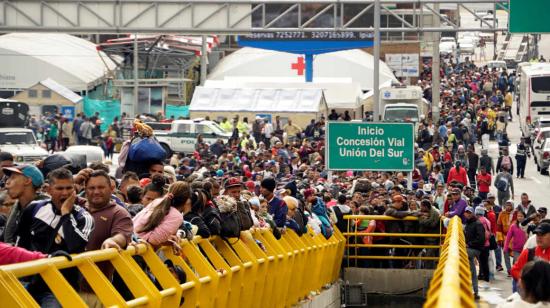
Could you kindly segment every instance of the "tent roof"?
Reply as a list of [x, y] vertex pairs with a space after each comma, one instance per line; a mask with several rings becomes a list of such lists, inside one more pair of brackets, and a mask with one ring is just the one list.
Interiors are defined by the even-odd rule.
[[363, 94], [359, 84], [351, 81], [351, 78], [324, 78], [326, 79], [319, 78], [316, 82], [307, 83], [300, 79], [287, 78], [283, 78], [273, 81], [272, 78], [259, 77], [241, 78], [228, 78], [222, 81], [218, 80], [208, 80], [204, 87], [213, 88], [244, 88], [255, 89], [259, 88], [266, 89], [318, 89], [323, 90], [328, 108], [343, 109], [351, 109], [360, 107], [360, 100]]
[[76, 103], [80, 102], [83, 98], [62, 85], [58, 83], [52, 79], [48, 78], [48, 79], [42, 81], [39, 83], [46, 87], [55, 92], [61, 96], [72, 102], [76, 104]]
[[[297, 76], [297, 70], [291, 68], [292, 64], [297, 62], [298, 55], [289, 53], [245, 47], [234, 52], [220, 61], [209, 74], [208, 79], [217, 80], [224, 80], [227, 78], [241, 76], [252, 76], [277, 78], [300, 77], [303, 81], [304, 76]], [[373, 56], [366, 52], [358, 49], [341, 51], [322, 54], [315, 56], [313, 66], [313, 81], [315, 82], [317, 78], [351, 78], [353, 82], [358, 83], [362, 90], [372, 89], [373, 85], [373, 66], [374, 60]], [[389, 80], [397, 81], [391, 69], [382, 61], [380, 61], [380, 84]]]
[[266, 89], [234, 88], [216, 88], [196, 87], [189, 109], [191, 111], [226, 111], [237, 112], [241, 111], [252, 112], [319, 112], [322, 104], [324, 104], [323, 90], [318, 89]]
[[[98, 52], [94, 43], [71, 35], [58, 33], [11, 33], [0, 36], [0, 50], [9, 55], [16, 55], [24, 61], [26, 57], [30, 57], [46, 63], [53, 68], [63, 71], [68, 77], [63, 78], [56, 76], [46, 76], [58, 80], [76, 79], [73, 84], [68, 87], [74, 91], [80, 91], [87, 90], [94, 87], [104, 76], [107, 70], [116, 68], [116, 64], [112, 61], [102, 52]], [[37, 83], [45, 77], [36, 74], [39, 79], [24, 87], [29, 87], [33, 84]], [[29, 69], [22, 66], [21, 64], [21, 69]], [[2, 66], [2, 59], [0, 59], [0, 66]], [[7, 62], [9, 58], [5, 58]]]

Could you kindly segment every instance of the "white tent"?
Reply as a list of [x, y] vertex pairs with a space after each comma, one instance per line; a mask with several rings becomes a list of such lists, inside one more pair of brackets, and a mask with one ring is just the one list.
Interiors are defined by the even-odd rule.
[[[242, 48], [223, 58], [208, 76], [208, 80], [225, 80], [228, 78], [241, 76], [256, 77], [271, 77], [273, 82], [277, 82], [276, 79], [294, 77], [304, 80], [304, 76], [298, 75], [298, 70], [292, 68], [300, 56], [295, 54], [251, 48]], [[313, 82], [320, 78], [351, 78], [352, 83], [358, 83], [362, 91], [372, 90], [373, 86], [373, 66], [374, 60], [373, 56], [359, 49], [354, 49], [323, 54], [315, 56], [313, 67]], [[396, 80], [391, 69], [382, 61], [380, 61], [380, 85], [390, 80]]]
[[210, 88], [224, 88], [273, 89], [318, 89], [322, 90], [329, 109], [354, 109], [360, 107], [360, 101], [363, 93], [358, 83], [351, 82], [351, 78], [337, 78], [327, 79], [318, 78], [315, 82], [307, 83], [302, 80], [298, 80], [291, 78], [273, 80], [272, 78], [259, 77], [249, 78], [240, 77], [234, 78], [229, 77], [224, 80], [207, 80], [205, 87]]
[[312, 118], [317, 118], [326, 113], [327, 109], [322, 89], [271, 89], [249, 88], [211, 88], [198, 86], [195, 90], [189, 109], [191, 117], [195, 118], [208, 116], [212, 119], [216, 119], [222, 117], [232, 117], [236, 115], [253, 119], [259, 115], [269, 115], [272, 117], [279, 116], [288, 118], [292, 118], [297, 125], [307, 125]]
[[94, 43], [68, 34], [50, 33], [11, 33], [0, 36], [0, 89], [25, 89], [36, 84], [41, 81], [50, 78], [73, 91], [77, 92], [89, 90], [102, 82], [107, 71], [116, 68], [116, 64], [112, 61], [102, 52], [98, 52]]

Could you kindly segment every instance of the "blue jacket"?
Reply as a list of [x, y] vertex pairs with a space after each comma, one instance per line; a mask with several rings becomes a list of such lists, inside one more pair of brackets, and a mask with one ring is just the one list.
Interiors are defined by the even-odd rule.
[[268, 210], [269, 214], [271, 214], [274, 219], [275, 223], [279, 228], [283, 228], [286, 224], [286, 219], [288, 211], [288, 207], [284, 201], [274, 196], [272, 200], [268, 203]]

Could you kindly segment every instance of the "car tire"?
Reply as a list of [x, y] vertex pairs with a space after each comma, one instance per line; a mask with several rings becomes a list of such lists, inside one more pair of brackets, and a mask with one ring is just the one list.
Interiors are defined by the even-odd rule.
[[172, 157], [173, 153], [173, 152], [167, 144], [163, 143], [160, 144], [165, 151], [166, 153], [166, 159], [170, 159]]
[[540, 173], [542, 174], [540, 175], [548, 175], [548, 169], [541, 169]]

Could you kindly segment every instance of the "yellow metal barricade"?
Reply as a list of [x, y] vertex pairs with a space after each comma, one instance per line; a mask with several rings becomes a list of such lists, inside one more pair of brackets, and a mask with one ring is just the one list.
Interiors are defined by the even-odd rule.
[[472, 284], [464, 233], [459, 217], [453, 217], [448, 227], [447, 234], [441, 252], [440, 260], [431, 281], [424, 308], [471, 308], [476, 307], [472, 291]]
[[[389, 221], [417, 222], [419, 217], [409, 216], [402, 218], [396, 218], [384, 215], [344, 215], [344, 219], [348, 221], [348, 231], [338, 235], [336, 237], [343, 235], [345, 238], [344, 244], [347, 252], [345, 258], [347, 259], [346, 266], [351, 266], [350, 259], [355, 261], [354, 265], [357, 266], [357, 260], [363, 259], [374, 260], [410, 260], [437, 261], [440, 257], [415, 256], [392, 256], [386, 255], [382, 256], [370, 255], [360, 255], [357, 248], [384, 248], [389, 249], [393, 248], [412, 249], [441, 249], [441, 238], [446, 236], [443, 233], [442, 221], [440, 221], [439, 233], [382, 233], [372, 232], [370, 233], [357, 231], [353, 226], [354, 222], [362, 220]], [[437, 238], [440, 244], [436, 245], [394, 244], [372, 244], [356, 243], [349, 240], [359, 238], [364, 236], [383, 237], [395, 238], [393, 237], [408, 238], [406, 237], [416, 238]]]
[[[191, 241], [183, 240], [180, 245], [182, 249], [182, 255], [175, 255], [170, 247], [163, 247], [157, 253], [147, 244], [138, 244], [120, 252], [113, 249], [86, 252], [73, 256], [73, 262], [60, 257], [10, 265], [0, 266], [0, 297], [4, 307], [39, 307], [20, 282], [20, 278], [36, 275], [40, 275], [62, 305], [68, 307], [87, 307], [78, 292], [65, 279], [59, 270], [70, 268], [77, 268], [102, 304], [107, 307], [174, 307], [179, 306], [183, 298], [182, 307], [257, 307], [258, 303], [263, 307], [290, 307], [306, 297], [313, 291], [319, 291], [325, 285], [337, 280], [345, 247], [345, 237], [338, 231], [328, 240], [321, 235], [314, 235], [310, 232], [300, 236], [289, 230], [278, 241], [269, 230], [255, 229], [244, 233], [240, 239], [224, 239], [217, 237], [207, 239], [195, 238]], [[97, 266], [101, 262], [109, 262], [120, 276], [131, 293], [132, 298], [126, 301]], [[183, 283], [178, 282], [165, 265], [163, 259], [169, 259], [184, 270], [187, 280]], [[138, 255], [144, 260], [148, 273], [144, 271], [133, 258]], [[153, 283], [149, 276], [154, 276], [160, 288]]]

